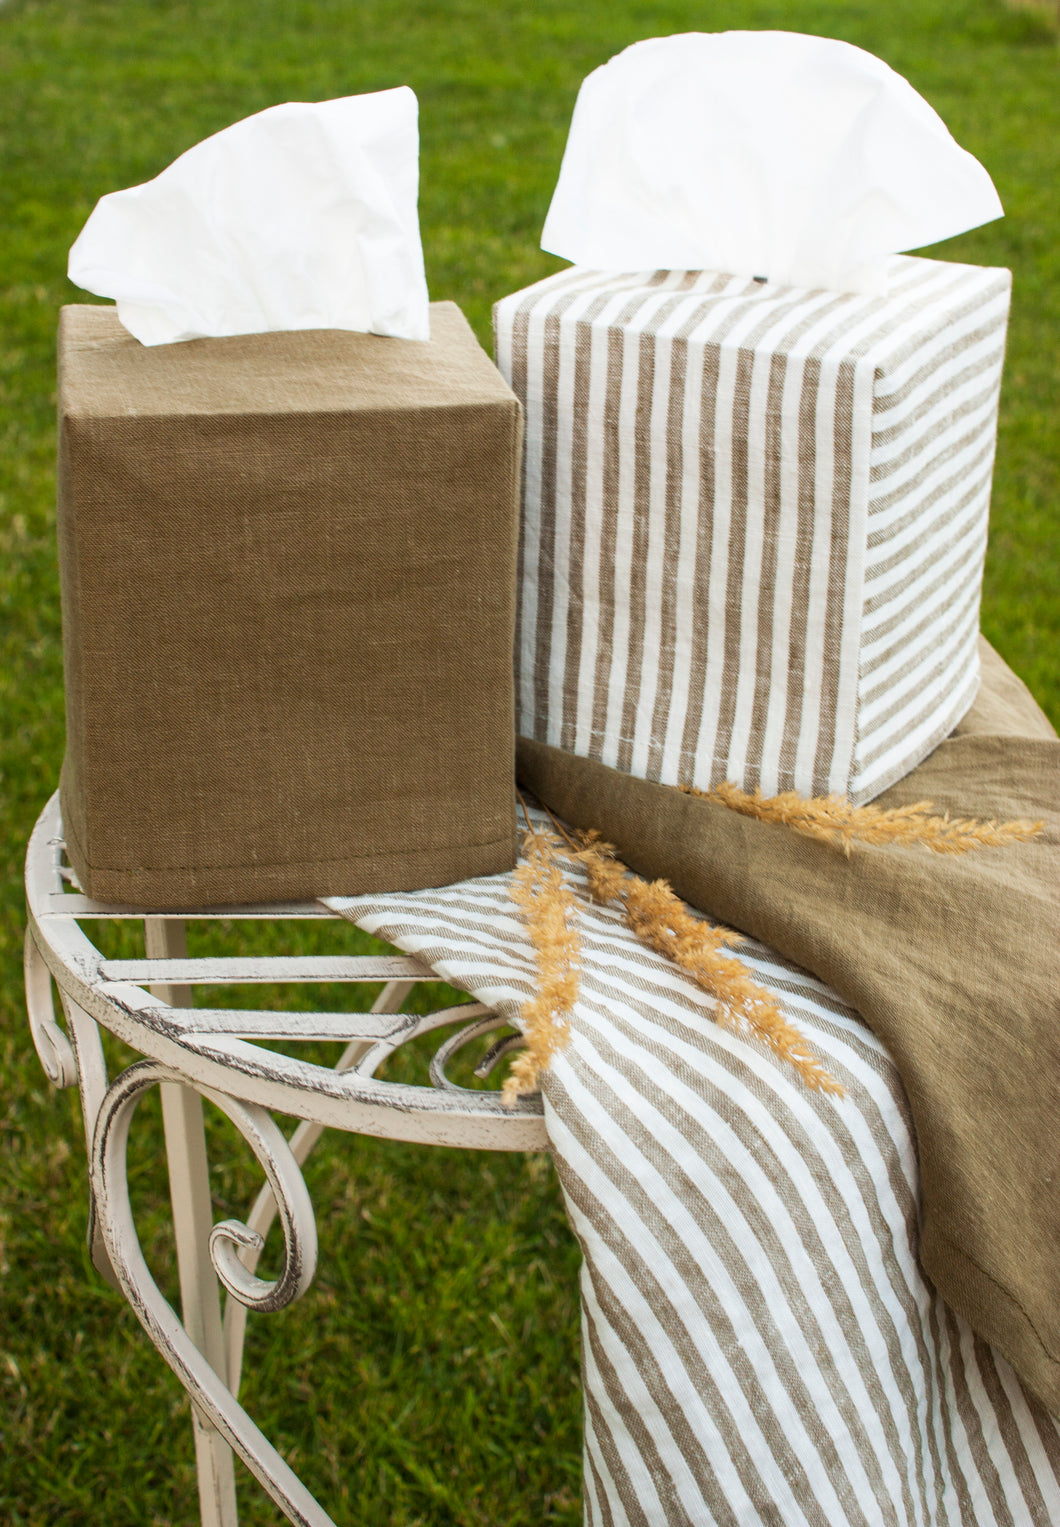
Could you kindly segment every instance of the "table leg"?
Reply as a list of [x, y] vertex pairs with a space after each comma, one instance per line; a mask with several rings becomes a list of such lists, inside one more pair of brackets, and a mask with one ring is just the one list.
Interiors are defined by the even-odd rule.
[[[213, 1218], [201, 1099], [198, 1093], [177, 1083], [162, 1084], [161, 1095], [184, 1327], [218, 1376], [225, 1380], [225, 1352], [219, 1293], [209, 1246]], [[192, 1412], [202, 1527], [238, 1527], [233, 1453], [227, 1442], [193, 1403]], [[144, 922], [146, 956], [179, 958], [186, 954], [186, 935], [183, 921], [148, 917]], [[191, 1006], [191, 989], [186, 986], [154, 986], [151, 991], [173, 1006]]]
[[[58, 1087], [79, 1086], [86, 1141], [87, 1160], [91, 1163], [93, 1137], [99, 1108], [109, 1086], [105, 1059], [97, 1024], [64, 990], [59, 992], [68, 1032], [64, 1033], [56, 1024], [52, 992], [52, 975], [37, 946], [33, 922], [25, 930], [25, 985], [27, 1009], [33, 1040], [45, 1072], [52, 1084]], [[109, 1260], [99, 1226], [94, 1197], [90, 1190], [88, 1242], [93, 1263], [102, 1277], [115, 1288], [121, 1287]]]

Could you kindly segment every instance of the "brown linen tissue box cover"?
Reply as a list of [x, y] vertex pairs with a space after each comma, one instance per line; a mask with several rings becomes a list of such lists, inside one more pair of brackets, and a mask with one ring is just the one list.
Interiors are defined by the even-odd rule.
[[334, 330], [265, 333], [144, 347], [124, 330], [113, 307], [64, 307], [59, 324], [59, 536], [67, 722], [60, 802], [69, 857], [85, 893], [103, 901], [180, 907], [424, 887], [504, 870], [516, 861], [512, 660], [521, 419], [519, 405], [453, 303], [435, 303], [428, 343]]

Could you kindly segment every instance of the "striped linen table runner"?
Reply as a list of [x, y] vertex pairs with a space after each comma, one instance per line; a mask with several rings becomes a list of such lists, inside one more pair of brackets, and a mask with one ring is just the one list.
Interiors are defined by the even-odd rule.
[[[738, 948], [756, 979], [774, 991], [848, 1094], [839, 1102], [809, 1092], [761, 1047], [715, 1026], [711, 1000], [674, 966], [636, 940], [615, 909], [591, 906], [572, 871], [579, 898], [583, 970], [570, 1043], [542, 1079], [547, 1126], [570, 1221], [581, 1246], [585, 1521], [600, 1527], [1053, 1527], [1060, 1522], [1060, 1426], [1023, 1389], [1009, 1365], [946, 1308], [918, 1268], [916, 1148], [901, 1082], [882, 1045], [827, 987], [750, 939]], [[533, 952], [510, 892], [510, 874], [425, 891], [327, 900], [333, 910], [430, 965], [443, 978], [513, 1020], [534, 986]]]
[[1010, 287], [1007, 271], [896, 255], [885, 296], [814, 292], [703, 271], [616, 275], [574, 267], [500, 300], [494, 311], [497, 364], [526, 409], [525, 484], [517, 639], [519, 733], [654, 781], [709, 786], [727, 778], [747, 788], [870, 799], [912, 769], [957, 723], [975, 698], [980, 594]]

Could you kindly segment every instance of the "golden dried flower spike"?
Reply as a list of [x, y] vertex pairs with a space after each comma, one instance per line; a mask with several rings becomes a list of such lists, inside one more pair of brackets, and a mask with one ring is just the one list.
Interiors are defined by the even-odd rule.
[[741, 940], [740, 934], [693, 916], [665, 881], [645, 882], [620, 861], [613, 846], [602, 841], [594, 829], [572, 836], [546, 807], [553, 831], [544, 831], [534, 826], [522, 795], [518, 797], [527, 825], [522, 840], [525, 862], [516, 870], [510, 895], [521, 908], [536, 955], [538, 990], [519, 1012], [528, 1047], [516, 1058], [501, 1097], [509, 1105], [517, 1096], [532, 1089], [554, 1053], [569, 1042], [569, 1017], [577, 997], [581, 944], [575, 922], [577, 907], [559, 862], [562, 858], [580, 865], [586, 873], [590, 894], [598, 904], [620, 904], [627, 925], [644, 943], [670, 959], [716, 1000], [715, 1020], [734, 1031], [756, 1035], [812, 1089], [839, 1096], [845, 1092], [809, 1048], [802, 1034], [787, 1021], [774, 995], [756, 984], [741, 961], [722, 949]]
[[522, 837], [524, 862], [515, 870], [510, 894], [522, 913], [535, 954], [537, 990], [521, 1007], [520, 1014], [526, 1046], [515, 1059], [502, 1089], [502, 1101], [510, 1106], [518, 1096], [534, 1090], [541, 1071], [547, 1068], [553, 1054], [570, 1042], [570, 1015], [577, 997], [582, 946], [577, 927], [577, 904], [557, 859], [555, 839], [533, 826], [524, 800], [518, 796], [527, 825]]
[[767, 798], [757, 789], [751, 793], [725, 781], [707, 792], [686, 784], [678, 787], [682, 792], [723, 805], [739, 813], [768, 822], [783, 824], [802, 834], [821, 841], [838, 843], [849, 856], [853, 842], [906, 847], [921, 846], [933, 853], [962, 854], [979, 848], [998, 847], [1033, 839], [1044, 830], [1044, 822], [1021, 819], [1005, 822], [950, 818], [948, 814], [932, 815], [932, 802], [924, 801], [896, 808], [882, 808], [872, 804], [855, 808], [847, 798], [835, 795], [806, 799], [791, 791]]
[[631, 874], [615, 855], [615, 849], [590, 832], [581, 834], [581, 846], [575, 856], [585, 866], [594, 899], [603, 902], [620, 901], [628, 927], [644, 942], [689, 974], [716, 1002], [716, 1021], [735, 1032], [753, 1034], [765, 1043], [779, 1059], [792, 1066], [810, 1089], [841, 1096], [845, 1089], [827, 1071], [808, 1046], [802, 1034], [788, 1021], [774, 995], [754, 982], [745, 964], [733, 955], [723, 952], [726, 945], [741, 942], [741, 935], [693, 916], [665, 880], [649, 882]]

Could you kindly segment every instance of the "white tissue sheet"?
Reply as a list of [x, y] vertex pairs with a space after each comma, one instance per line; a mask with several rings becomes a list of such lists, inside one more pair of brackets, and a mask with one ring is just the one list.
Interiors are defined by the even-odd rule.
[[732, 31], [675, 35], [636, 43], [585, 78], [577, 100], [560, 175], [542, 235], [542, 248], [592, 269], [631, 272], [661, 269], [712, 270], [814, 289], [881, 292], [885, 257], [924, 246], [1004, 215], [988, 172], [954, 141], [941, 119], [908, 82], [875, 56], [841, 41], [793, 33]]
[[70, 251], [69, 278], [88, 291], [116, 300], [120, 321], [147, 346], [199, 337], [300, 329], [350, 329], [415, 340], [429, 339], [428, 295], [418, 220], [418, 103], [411, 88], [400, 88], [317, 103], [283, 103], [238, 122], [188, 150], [151, 182], [102, 197]]

